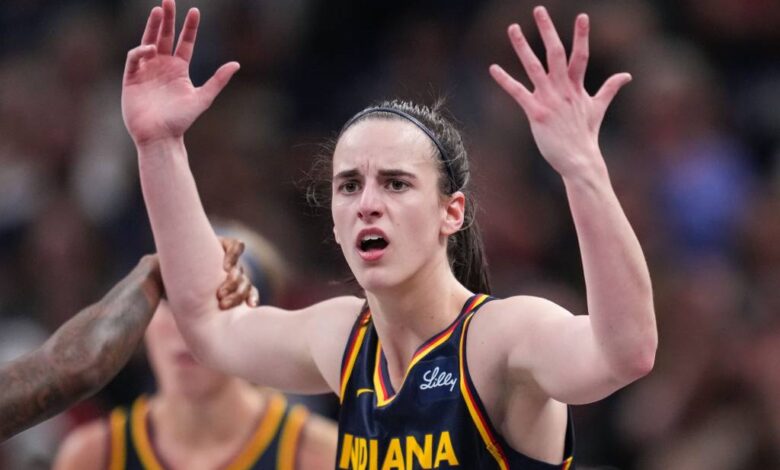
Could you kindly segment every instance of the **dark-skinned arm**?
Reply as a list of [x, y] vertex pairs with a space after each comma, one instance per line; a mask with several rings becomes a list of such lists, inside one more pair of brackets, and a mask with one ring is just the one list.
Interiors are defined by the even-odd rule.
[[[138, 346], [164, 292], [157, 255], [143, 256], [135, 268], [99, 301], [81, 311], [63, 325], [39, 348], [11, 362], [0, 364], [0, 443], [15, 434], [59, 413], [75, 403], [94, 394], [105, 386], [127, 362]], [[224, 254], [223, 267], [227, 274], [216, 295], [221, 308], [229, 309], [246, 301], [252, 307], [258, 304], [258, 293], [237, 263], [245, 245], [240, 240], [220, 239]]]
[[0, 442], [64, 410], [75, 403], [97, 392], [109, 382], [124, 365], [137, 348], [163, 294], [162, 283], [156, 256], [144, 256], [135, 268], [99, 301], [81, 311], [63, 325], [39, 348], [15, 360], [0, 366]]

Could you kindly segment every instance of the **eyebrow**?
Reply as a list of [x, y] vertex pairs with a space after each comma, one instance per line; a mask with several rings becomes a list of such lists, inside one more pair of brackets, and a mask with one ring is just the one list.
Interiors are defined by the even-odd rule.
[[[416, 175], [412, 173], [403, 170], [397, 169], [383, 169], [378, 172], [380, 177], [386, 178], [391, 177], [403, 177], [411, 179], [416, 179]], [[341, 179], [349, 179], [357, 177], [361, 175], [360, 171], [356, 169], [350, 169], [339, 172], [333, 178], [334, 180]]]
[[340, 172], [335, 175], [334, 175], [333, 179], [335, 180], [340, 179], [349, 179], [354, 178], [360, 175], [360, 172], [356, 169], [349, 169]]

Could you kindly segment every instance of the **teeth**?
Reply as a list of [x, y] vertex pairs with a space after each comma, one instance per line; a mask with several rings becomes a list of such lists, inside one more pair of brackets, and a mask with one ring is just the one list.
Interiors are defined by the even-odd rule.
[[369, 241], [378, 240], [382, 239], [382, 237], [377, 235], [367, 235], [363, 237], [362, 241]]

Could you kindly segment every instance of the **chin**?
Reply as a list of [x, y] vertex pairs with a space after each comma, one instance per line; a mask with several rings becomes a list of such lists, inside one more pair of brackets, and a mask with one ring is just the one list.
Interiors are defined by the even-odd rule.
[[220, 378], [198, 376], [197, 374], [192, 374], [187, 377], [180, 377], [175, 386], [175, 392], [179, 395], [193, 400], [207, 399], [217, 394], [224, 386], [227, 381]]
[[357, 282], [365, 291], [372, 292], [379, 292], [391, 290], [400, 286], [405, 278], [397, 273], [390, 272], [386, 269], [368, 269], [360, 273], [355, 275]]

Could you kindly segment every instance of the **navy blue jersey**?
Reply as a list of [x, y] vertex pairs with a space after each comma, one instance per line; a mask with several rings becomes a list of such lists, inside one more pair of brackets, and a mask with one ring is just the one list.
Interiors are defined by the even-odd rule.
[[470, 378], [465, 353], [468, 325], [479, 308], [492, 298], [479, 293], [468, 300], [456, 320], [447, 328], [423, 344], [413, 356], [400, 390], [393, 390], [387, 371], [386, 359], [368, 310], [362, 312], [352, 330], [342, 362], [341, 381], [341, 409], [339, 423], [339, 451], [336, 468], [353, 470], [426, 469], [437, 468], [551, 470], [573, 470], [573, 435], [570, 416], [565, 439], [565, 460], [560, 464], [552, 465], [528, 457], [512, 449], [492, 425]]
[[[266, 408], [252, 435], [236, 456], [220, 467], [220, 470], [293, 470], [297, 467], [295, 461], [302, 428], [309, 412], [302, 406], [288, 407], [285, 397], [277, 392], [269, 397]], [[147, 399], [142, 396], [134, 402], [128, 415], [126, 409], [118, 408], [113, 410], [109, 418], [110, 428], [110, 437], [109, 470], [167, 470], [172, 469], [159, 454], [154, 444], [154, 435], [148, 412]]]

